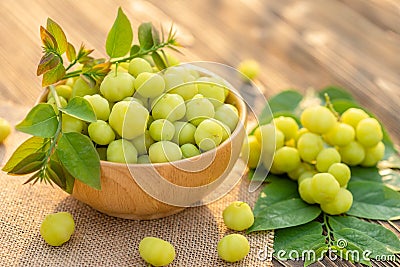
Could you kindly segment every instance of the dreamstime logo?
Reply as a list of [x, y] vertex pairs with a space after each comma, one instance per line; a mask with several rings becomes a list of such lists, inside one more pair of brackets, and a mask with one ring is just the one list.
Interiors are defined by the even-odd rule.
[[396, 258], [394, 254], [386, 255], [373, 255], [372, 251], [368, 250], [362, 251], [358, 249], [351, 249], [351, 246], [349, 246], [348, 241], [344, 239], [338, 239], [335, 246], [328, 249], [317, 250], [318, 252], [314, 250], [305, 250], [301, 251], [297, 250], [290, 250], [288, 251], [283, 249], [275, 251], [274, 249], [267, 246], [258, 250], [257, 258], [261, 261], [272, 260], [273, 255], [277, 259], [282, 261], [289, 260], [299, 261], [300, 260], [305, 261], [309, 261], [313, 262], [322, 260], [324, 257], [328, 257], [331, 261], [335, 261], [341, 259], [346, 259], [351, 260], [357, 262], [361, 262], [363, 261], [368, 262], [371, 257], [376, 261], [388, 261], [395, 262]]
[[267, 246], [263, 247], [265, 248], [258, 248], [257, 257], [258, 260], [263, 261], [267, 261], [271, 262], [273, 257], [274, 249]]
[[341, 249], [346, 248], [348, 244], [346, 240], [344, 239], [338, 239], [337, 242], [337, 247]]

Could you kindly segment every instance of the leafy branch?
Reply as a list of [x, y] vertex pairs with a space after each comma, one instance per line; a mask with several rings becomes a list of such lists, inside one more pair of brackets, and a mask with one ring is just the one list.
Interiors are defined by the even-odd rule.
[[[50, 158], [54, 155], [55, 147], [57, 143], [57, 139], [59, 138], [61, 132], [62, 120], [62, 116], [59, 116], [58, 120], [59, 120], [54, 136], [48, 139], [50, 143], [49, 147], [46, 152], [41, 165], [39, 171], [30, 177], [25, 183], [25, 184], [31, 182], [32, 180], [34, 185], [37, 181], [38, 181], [48, 183], [52, 184], [52, 180], [56, 181], [57, 183], [60, 179], [61, 178], [56, 179], [55, 175], [54, 175], [52, 170], [49, 165]], [[56, 95], [57, 94], [55, 90], [54, 86], [50, 86], [50, 91], [51, 89], [52, 94]], [[55, 99], [57, 107], [60, 107], [61, 105], [58, 97], [55, 98]]]
[[25, 183], [36, 182], [54, 183], [67, 192], [72, 194], [75, 178], [96, 189], [100, 189], [100, 161], [98, 153], [89, 137], [77, 132], [67, 132], [63, 130], [63, 118], [67, 115], [88, 123], [96, 121], [96, 116], [90, 103], [82, 97], [76, 96], [69, 100], [67, 106], [63, 108], [54, 85], [60, 81], [79, 76], [91, 87], [99, 85], [111, 69], [111, 65], [129, 61], [134, 58], [147, 55], [151, 55], [156, 65], [160, 70], [166, 67], [168, 62], [163, 49], [168, 48], [177, 51], [176, 47], [180, 46], [176, 39], [176, 35], [172, 26], [165, 40], [163, 29], [161, 33], [161, 38], [158, 30], [150, 23], [142, 23], [138, 29], [138, 36], [139, 44], [132, 44], [133, 38], [133, 32], [130, 22], [120, 7], [118, 14], [106, 40], [106, 51], [109, 58], [95, 58], [91, 56], [93, 49], [87, 49], [82, 43], [78, 50], [68, 41], [62, 28], [52, 19], [48, 18], [46, 27], [40, 26], [40, 36], [42, 44], [43, 55], [37, 67], [37, 75], [42, 77], [42, 87], [49, 87], [49, 93], [54, 99], [56, 106], [45, 103], [41, 103], [33, 107], [22, 122], [15, 127], [19, 131], [34, 135], [17, 148], [3, 168], [9, 175], [20, 175], [33, 174]]
[[[41, 103], [37, 105], [29, 112], [24, 120], [16, 126], [16, 130], [35, 135], [20, 145], [2, 169], [12, 175], [25, 175], [30, 173], [34, 173], [26, 182], [43, 182], [52, 184], [52, 181], [68, 193], [72, 192], [74, 180], [75, 178], [97, 189], [100, 189], [100, 164], [97, 152], [89, 138], [80, 133], [74, 132], [62, 132], [62, 119], [64, 114], [70, 115], [87, 122], [92, 122], [96, 120], [95, 114], [90, 104], [83, 97], [74, 97], [65, 108], [61, 108], [60, 102], [56, 100], [58, 108], [57, 113], [51, 105], [46, 103]], [[57, 98], [57, 94], [53, 85], [51, 85], [50, 89], [53, 95]], [[85, 159], [80, 158], [84, 155]]]
[[[176, 39], [176, 32], [173, 31], [173, 27], [171, 26], [166, 41], [164, 38], [164, 33], [162, 29], [162, 36], [160, 41], [159, 36], [158, 32], [151, 23], [144, 23], [139, 26], [138, 34], [140, 45], [133, 45], [130, 49], [130, 55], [127, 57], [119, 59], [112, 59], [111, 62], [114, 63], [118, 63], [125, 62], [137, 57], [141, 57], [150, 54], [157, 65], [158, 68], [163, 69], [166, 67], [165, 63], [167, 60], [164, 53], [163, 48], [169, 48], [175, 51], [180, 52], [175, 47], [181, 46]], [[164, 58], [162, 62], [159, 61], [160, 51]]]
[[[132, 27], [129, 20], [120, 7], [116, 19], [107, 37], [106, 44], [106, 50], [109, 60], [102, 58], [96, 59], [91, 56], [93, 49], [87, 49], [82, 43], [78, 52], [72, 44], [68, 42], [65, 34], [61, 27], [55, 22], [49, 18], [47, 22], [47, 28], [41, 27], [40, 32], [41, 39], [43, 46], [43, 55], [39, 63], [37, 70], [37, 76], [43, 75], [42, 86], [45, 87], [58, 82], [69, 78], [81, 76], [89, 85], [93, 86], [100, 83], [110, 70], [112, 64], [116, 64], [129, 61], [134, 58], [147, 55], [151, 55], [156, 65], [160, 70], [166, 68], [168, 62], [163, 49], [168, 48], [179, 52], [176, 48], [181, 46], [177, 41], [175, 32], [172, 25], [166, 38], [164, 36], [164, 30], [161, 28], [161, 37], [159, 32], [150, 22], [139, 24], [138, 31], [139, 44], [132, 44], [133, 38], [133, 34]], [[76, 65], [80, 64], [81, 68], [73, 70]], [[64, 60], [69, 64], [64, 67]]]

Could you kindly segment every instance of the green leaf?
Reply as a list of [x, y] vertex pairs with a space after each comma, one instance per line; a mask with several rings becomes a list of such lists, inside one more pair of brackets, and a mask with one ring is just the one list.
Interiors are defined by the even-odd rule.
[[287, 114], [293, 114], [297, 108], [303, 98], [303, 97], [298, 91], [292, 90], [286, 90], [270, 98], [268, 102], [268, 106], [265, 107], [259, 117], [260, 124], [268, 123], [271, 119], [270, 115], [270, 111], [273, 113], [279, 112], [283, 112]]
[[96, 120], [96, 116], [91, 105], [87, 100], [82, 97], [76, 96], [78, 97], [75, 97], [70, 100], [65, 108], [60, 108], [59, 110], [66, 114], [67, 114], [78, 119], [88, 122], [95, 122]]
[[36, 153], [40, 152], [44, 152], [49, 148], [50, 144], [50, 139], [46, 139], [39, 137], [34, 136], [30, 138], [29, 138], [16, 149], [8, 161], [2, 169], [2, 170], [6, 172], [10, 172], [13, 169], [23, 160], [30, 155]]
[[89, 49], [85, 48], [84, 44], [81, 44], [79, 51], [78, 49], [77, 59], [76, 59], [79, 63], [84, 64], [85, 64], [89, 62], [93, 61], [93, 58], [89, 56], [94, 50], [95, 49]]
[[268, 102], [272, 112], [274, 113], [280, 111], [290, 111], [294, 112], [297, 108], [303, 98], [303, 97], [298, 91], [294, 90], [286, 90], [270, 98]]
[[254, 213], [256, 216], [258, 212], [268, 207], [268, 206], [276, 203], [282, 201], [292, 198], [296, 198], [300, 196], [298, 192], [296, 183], [290, 180], [283, 177], [277, 176], [272, 174], [268, 174], [267, 180], [268, 184], [266, 184], [263, 190], [260, 194], [259, 198], [255, 205], [254, 209]]
[[325, 103], [325, 94], [329, 94], [328, 95], [331, 101], [339, 99], [344, 99], [356, 103], [355, 99], [353, 97], [349, 92], [342, 88], [337, 86], [328, 86], [319, 91], [318, 95], [321, 100]]
[[145, 50], [149, 50], [153, 45], [154, 44], [153, 39], [153, 26], [151, 22], [146, 22], [148, 23], [142, 23], [138, 28], [138, 37], [141, 49]]
[[387, 131], [385, 127], [381, 124], [383, 132], [383, 138], [382, 142], [384, 143], [385, 147], [385, 153], [383, 158], [384, 160], [388, 160], [392, 157], [394, 156], [398, 156], [399, 152], [396, 148]]
[[382, 178], [380, 174], [379, 175], [379, 170], [375, 167], [366, 167], [352, 166], [351, 168], [350, 166], [351, 172], [351, 181], [361, 181], [382, 182]]
[[58, 47], [57, 49], [60, 55], [61, 55], [66, 51], [68, 43], [67, 44], [67, 39], [64, 32], [60, 26], [55, 22], [52, 19], [48, 18], [47, 21], [47, 29], [52, 35], [55, 39], [57, 43]]
[[140, 46], [136, 45], [133, 45], [130, 50], [130, 56], [133, 56], [138, 54], [140, 50]]
[[353, 101], [345, 99], [337, 99], [331, 101], [334, 108], [339, 114], [341, 114], [345, 111], [350, 108], [360, 108], [364, 110], [360, 105]]
[[65, 168], [73, 177], [90, 186], [96, 189], [101, 189], [100, 178], [100, 159], [89, 137], [76, 132], [63, 133], [56, 148], [57, 155], [61, 163]]
[[277, 229], [304, 224], [313, 220], [318, 217], [321, 212], [320, 207], [313, 205], [309, 205], [303, 201], [301, 199], [297, 191], [297, 183], [285, 178], [269, 177], [270, 184], [266, 185], [259, 198], [256, 203], [254, 210], [255, 220], [254, 224], [247, 230], [250, 232], [256, 231]]
[[70, 194], [72, 194], [74, 186], [75, 178], [64, 168], [63, 167], [63, 171], [65, 179], [65, 187], [64, 191]]
[[281, 260], [293, 259], [300, 258], [305, 261], [309, 261], [311, 265], [311, 263], [317, 261], [322, 255], [315, 252], [320, 248], [324, 247], [327, 251], [328, 247], [325, 243], [325, 236], [322, 234], [323, 232], [322, 224], [314, 221], [303, 225], [281, 229], [275, 231], [274, 244], [274, 256]]
[[17, 125], [16, 124], [16, 129], [22, 132], [45, 138], [49, 138], [54, 136], [56, 132], [58, 125], [58, 120], [53, 108], [50, 104], [40, 103], [33, 107], [24, 120]]
[[55, 171], [50, 168], [52, 167], [47, 167], [46, 169], [46, 173], [45, 173], [47, 180], [51, 180], [50, 181], [55, 183], [56, 184], [61, 188], [66, 187], [63, 184], [62, 178], [58, 176], [58, 175]]
[[110, 58], [115, 58], [125, 56], [130, 50], [133, 38], [133, 34], [131, 24], [129, 20], [120, 7], [118, 10], [118, 14], [110, 31], [108, 34], [106, 42], [106, 51]]
[[157, 51], [156, 51], [151, 54], [151, 55], [154, 62], [158, 69], [161, 70], [165, 69], [167, 67], [164, 61]]
[[341, 247], [347, 247], [347, 244], [353, 244], [365, 251], [370, 251], [369, 258], [374, 258], [385, 255], [392, 255], [395, 253], [400, 253], [400, 240], [395, 234], [388, 229], [378, 224], [367, 222], [354, 217], [348, 216], [343, 217], [335, 216], [328, 216], [329, 224], [333, 230], [333, 234], [336, 241], [342, 239]]
[[52, 156], [48, 166], [47, 170], [51, 170], [48, 173], [49, 178], [54, 182], [62, 189], [66, 192], [70, 194], [72, 193], [75, 179], [70, 175], [60, 163], [56, 153], [55, 152]]
[[396, 155], [399, 153], [395, 147], [394, 144], [390, 138], [386, 130], [387, 129], [383, 129], [383, 138], [382, 142], [384, 143], [385, 147], [385, 153], [383, 159], [385, 159], [385, 160], [390, 158], [394, 155]]
[[152, 25], [152, 33], [153, 45], [157, 45], [160, 44], [160, 35], [158, 30]]
[[40, 176], [42, 173], [43, 172], [39, 171], [35, 173], [31, 176], [24, 182], [24, 185], [30, 183], [32, 180], [34, 185], [38, 180], [42, 179], [40, 177]]
[[393, 190], [386, 186], [382, 183], [366, 181], [349, 181], [348, 188], [353, 195], [353, 204], [351, 208], [346, 214], [368, 219], [383, 220], [393, 220], [400, 219], [400, 193]]
[[47, 30], [44, 27], [40, 26], [40, 34], [41, 40], [45, 48], [45, 49], [53, 51], [57, 50], [58, 48], [57, 42], [53, 35]]
[[53, 84], [61, 80], [65, 75], [66, 71], [62, 63], [60, 61], [57, 66], [43, 74], [42, 85], [42, 87], [45, 87]]
[[68, 58], [69, 62], [73, 62], [76, 58], [76, 50], [74, 46], [70, 43], [68, 43], [66, 52], [67, 60]]
[[257, 216], [255, 216], [255, 222], [249, 230], [249, 232], [266, 230], [270, 230], [284, 228], [304, 224], [313, 220], [318, 217], [321, 212], [319, 207], [310, 205], [306, 203], [299, 198], [290, 199], [279, 202], [272, 205], [259, 212]]
[[36, 171], [40, 169], [43, 165], [46, 154], [47, 153], [41, 152], [37, 152], [29, 155], [23, 159], [17, 164], [9, 171], [8, 170], [8, 174], [23, 175], [31, 173]]
[[60, 58], [53, 53], [46, 53], [41, 59], [38, 66], [37, 71], [37, 76], [39, 76], [57, 67], [60, 62]]

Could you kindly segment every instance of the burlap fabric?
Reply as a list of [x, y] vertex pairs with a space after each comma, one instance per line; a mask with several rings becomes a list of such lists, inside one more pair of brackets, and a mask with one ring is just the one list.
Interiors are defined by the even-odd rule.
[[[146, 236], [153, 236], [165, 239], [174, 245], [177, 255], [171, 266], [272, 266], [271, 261], [265, 255], [266, 247], [272, 248], [273, 242], [273, 232], [265, 232], [246, 235], [250, 242], [251, 250], [248, 256], [243, 260], [233, 264], [229, 264], [219, 259], [216, 250], [218, 240], [226, 234], [233, 232], [227, 229], [224, 225], [222, 217], [222, 211], [231, 201], [238, 200], [246, 201], [253, 207], [259, 192], [249, 194], [247, 177], [243, 177], [242, 181], [228, 194], [219, 200], [205, 206], [186, 209], [182, 212], [162, 219], [147, 221], [138, 221], [116, 218], [105, 215], [76, 200], [59, 189], [44, 184], [28, 185], [22, 185], [25, 178], [7, 176], [3, 171], [0, 175], [0, 266], [147, 266], [138, 253], [138, 245], [141, 239]], [[39, 230], [41, 222], [47, 214], [59, 211], [68, 211], [73, 215], [76, 225], [76, 230], [70, 241], [60, 247], [52, 247], [46, 244], [39, 234]], [[0, 165], [2, 166], [9, 155], [26, 136], [14, 132], [4, 145], [0, 145]], [[8, 118], [13, 120], [18, 118]]]

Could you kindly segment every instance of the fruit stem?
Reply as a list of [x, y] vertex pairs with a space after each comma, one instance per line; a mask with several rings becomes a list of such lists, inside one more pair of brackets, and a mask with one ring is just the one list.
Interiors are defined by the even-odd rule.
[[62, 107], [61, 106], [61, 105], [59, 97], [55, 89], [55, 86], [54, 85], [50, 85], [49, 87], [50, 91], [54, 98], [56, 103], [57, 109]]
[[[51, 139], [50, 147], [49, 148], [43, 161], [43, 164], [40, 170], [40, 177], [46, 181], [45, 176], [46, 171], [48, 164], [48, 163], [57, 143], [57, 141], [62, 130], [62, 114], [59, 110], [58, 113], [58, 122], [57, 129], [54, 135]], [[55, 99], [57, 110], [62, 107], [61, 106], [61, 105], [59, 97], [55, 89], [55, 85], [50, 85], [49, 88], [51, 93]]]
[[324, 223], [323, 223], [325, 227], [327, 232], [328, 246], [331, 247], [329, 246], [333, 245], [332, 234], [332, 230], [331, 232], [330, 226], [327, 219], [327, 216], [324, 212], [323, 217]]
[[82, 72], [82, 70], [77, 70], [75, 71], [74, 71], [67, 73], [66, 74], [62, 79], [63, 80], [73, 77], [75, 77], [79, 76]]
[[125, 62], [134, 58], [143, 56], [159, 50], [160, 49], [173, 45], [173, 44], [175, 40], [173, 39], [169, 40], [166, 41], [168, 42], [164, 42], [154, 46], [149, 49], [145, 50], [140, 50], [136, 53], [127, 57], [120, 59], [110, 60], [111, 63], [118, 63]]
[[74, 60], [74, 61], [70, 63], [68, 67], [66, 68], [66, 72], [67, 71], [71, 68], [77, 63], [77, 59]]
[[[112, 59], [111, 58], [110, 63], [117, 64], [119, 63], [128, 61], [134, 58], [140, 57], [151, 53], [159, 50], [165, 47], [173, 46], [175, 43], [175, 39], [171, 39], [166, 42], [161, 43], [150, 48], [151, 49], [144, 50], [140, 50], [136, 53], [127, 57], [118, 59]], [[74, 77], [80, 76], [81, 73], [82, 75], [82, 70], [76, 70], [65, 74], [63, 78], [61, 79], [63, 80]], [[66, 69], [66, 71], [67, 71], [77, 62], [73, 61]], [[117, 71], [116, 74], [117, 76]]]
[[115, 73], [114, 77], [117, 77], [118, 73], [119, 62], [114, 63], [116, 64], [115, 69]]
[[337, 120], [341, 119], [340, 118], [340, 117], [339, 113], [335, 110], [328, 94], [329, 93], [325, 93], [324, 96], [326, 104], [326, 107], [333, 113]]

